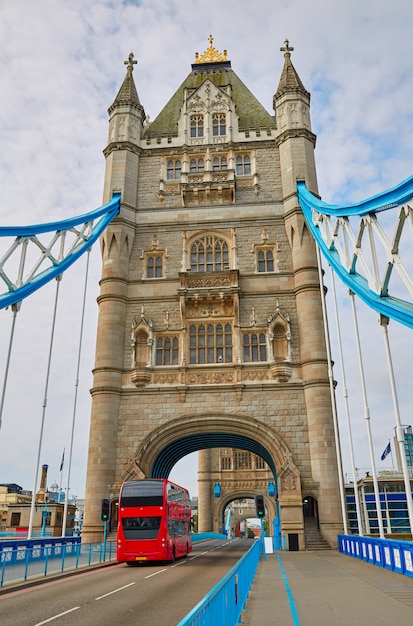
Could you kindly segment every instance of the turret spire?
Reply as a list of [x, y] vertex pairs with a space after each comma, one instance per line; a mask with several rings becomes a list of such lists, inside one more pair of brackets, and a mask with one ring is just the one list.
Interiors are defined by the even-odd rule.
[[280, 47], [280, 51], [284, 53], [284, 65], [276, 95], [277, 96], [286, 91], [293, 90], [298, 90], [307, 96], [309, 96], [291, 61], [291, 52], [295, 49], [289, 45], [289, 40], [285, 38], [284, 46]]
[[124, 61], [124, 64], [127, 65], [127, 73], [130, 74], [133, 72], [133, 65], [137, 64], [139, 62], [136, 60], [134, 60], [134, 55], [132, 51], [129, 55], [128, 60]]
[[285, 39], [283, 47], [280, 47], [280, 51], [284, 52], [284, 57], [286, 57], [290, 58], [291, 56], [291, 54], [290, 54], [294, 49], [293, 47], [289, 47], [289, 40], [287, 39]]

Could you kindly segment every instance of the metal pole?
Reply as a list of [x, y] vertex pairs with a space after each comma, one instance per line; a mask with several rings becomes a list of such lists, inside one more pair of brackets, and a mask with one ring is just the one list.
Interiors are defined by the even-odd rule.
[[104, 537], [103, 556], [103, 560], [105, 563], [106, 559], [106, 551], [107, 533], [107, 522], [105, 519], [104, 524]]
[[356, 339], [358, 357], [360, 372], [360, 376], [362, 391], [364, 406], [364, 414], [367, 432], [368, 441], [373, 477], [374, 490], [380, 538], [384, 539], [384, 533], [379, 490], [374, 455], [372, 437], [371, 433], [370, 414], [367, 399], [364, 371], [359, 333], [358, 326], [355, 303], [354, 292], [349, 291], [352, 305], [353, 317]]
[[347, 511], [345, 499], [343, 470], [342, 465], [341, 448], [338, 425], [336, 399], [335, 400], [334, 382], [328, 323], [326, 307], [323, 276], [321, 262], [320, 249], [316, 246], [318, 269], [319, 279], [321, 294], [321, 299], [323, 319], [328, 367], [328, 371], [334, 430], [337, 459], [337, 465], [339, 477], [339, 486], [344, 532], [348, 535], [347, 522]]
[[85, 307], [87, 290], [90, 253], [90, 248], [87, 252], [86, 268], [81, 318], [80, 331], [78, 349], [78, 354], [75, 387], [74, 403], [73, 407], [72, 418], [71, 437], [70, 442], [68, 468], [67, 483], [66, 496], [64, 506], [62, 529], [62, 537], [65, 537], [66, 531], [67, 517], [68, 503], [69, 499], [70, 479], [72, 458], [75, 426], [77, 405], [80, 364], [84, 323]]
[[349, 407], [345, 368], [344, 363], [340, 324], [339, 321], [336, 291], [334, 273], [330, 265], [335, 315], [339, 350], [340, 362], [343, 385], [343, 393], [349, 442], [350, 455], [353, 474], [353, 485], [354, 491], [359, 535], [363, 537], [363, 532], [361, 511], [359, 493], [357, 479], [355, 460]]
[[266, 560], [265, 543], [264, 539], [265, 533], [264, 529], [263, 518], [260, 518], [261, 534], [261, 548], [263, 556], [263, 560]]
[[11, 353], [14, 335], [15, 326], [17, 313], [20, 309], [21, 305], [21, 302], [12, 305], [12, 310], [13, 314], [12, 325], [7, 356], [6, 363], [2, 393], [0, 404], [0, 428], [1, 430], [3, 410], [8, 376], [9, 368], [11, 357]]
[[388, 333], [389, 318], [380, 315], [380, 324], [383, 330], [389, 373], [396, 424], [396, 436], [399, 448], [399, 452], [402, 468], [405, 488], [407, 505], [410, 527], [410, 531], [413, 537], [413, 510], [412, 491], [410, 483], [409, 471], [406, 458], [404, 442], [404, 432], [401, 424], [397, 393], [395, 384], [394, 373], [391, 354]]
[[47, 402], [47, 398], [51, 361], [54, 337], [55, 326], [59, 291], [61, 279], [63, 277], [59, 276], [56, 279], [56, 290], [54, 308], [51, 331], [48, 360], [45, 385], [44, 397], [41, 423], [38, 446], [35, 475], [32, 497], [28, 533], [28, 539], [32, 538], [33, 523], [35, 506], [35, 502], [39, 467], [43, 436], [44, 425]]

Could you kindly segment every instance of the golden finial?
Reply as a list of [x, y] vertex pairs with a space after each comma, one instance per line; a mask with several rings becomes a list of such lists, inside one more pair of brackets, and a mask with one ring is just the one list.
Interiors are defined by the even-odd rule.
[[211, 33], [208, 39], [210, 46], [200, 57], [197, 51], [195, 54], [195, 64], [206, 63], [222, 62], [227, 60], [227, 50], [224, 50], [222, 54], [217, 51], [213, 46], [213, 38]]

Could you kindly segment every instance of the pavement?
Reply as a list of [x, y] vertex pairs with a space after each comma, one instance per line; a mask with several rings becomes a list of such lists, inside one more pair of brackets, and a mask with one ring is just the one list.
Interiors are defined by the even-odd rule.
[[390, 626], [413, 626], [413, 579], [343, 554], [333, 550], [322, 551], [294, 552], [278, 552], [266, 555], [266, 560], [261, 559], [245, 610], [242, 615], [242, 623], [246, 626], [344, 626], [356, 624], [360, 626], [376, 626], [381, 623]]

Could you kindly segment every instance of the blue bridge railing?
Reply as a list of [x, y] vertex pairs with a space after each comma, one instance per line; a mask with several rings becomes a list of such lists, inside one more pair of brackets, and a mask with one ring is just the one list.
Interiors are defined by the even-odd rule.
[[203, 626], [207, 625], [220, 626], [236, 626], [241, 620], [241, 614], [244, 608], [259, 562], [261, 551], [261, 542], [256, 541], [249, 550], [227, 574], [198, 604], [177, 626]]
[[341, 553], [363, 560], [370, 563], [413, 578], [413, 542], [389, 539], [384, 539], [354, 535], [343, 535], [338, 535], [338, 548]]
[[8, 583], [19, 581], [26, 582], [30, 579], [41, 576], [45, 576], [79, 568], [116, 560], [116, 547], [115, 542], [87, 543], [82, 543], [78, 537], [54, 538], [8, 541], [0, 541], [0, 588]]

